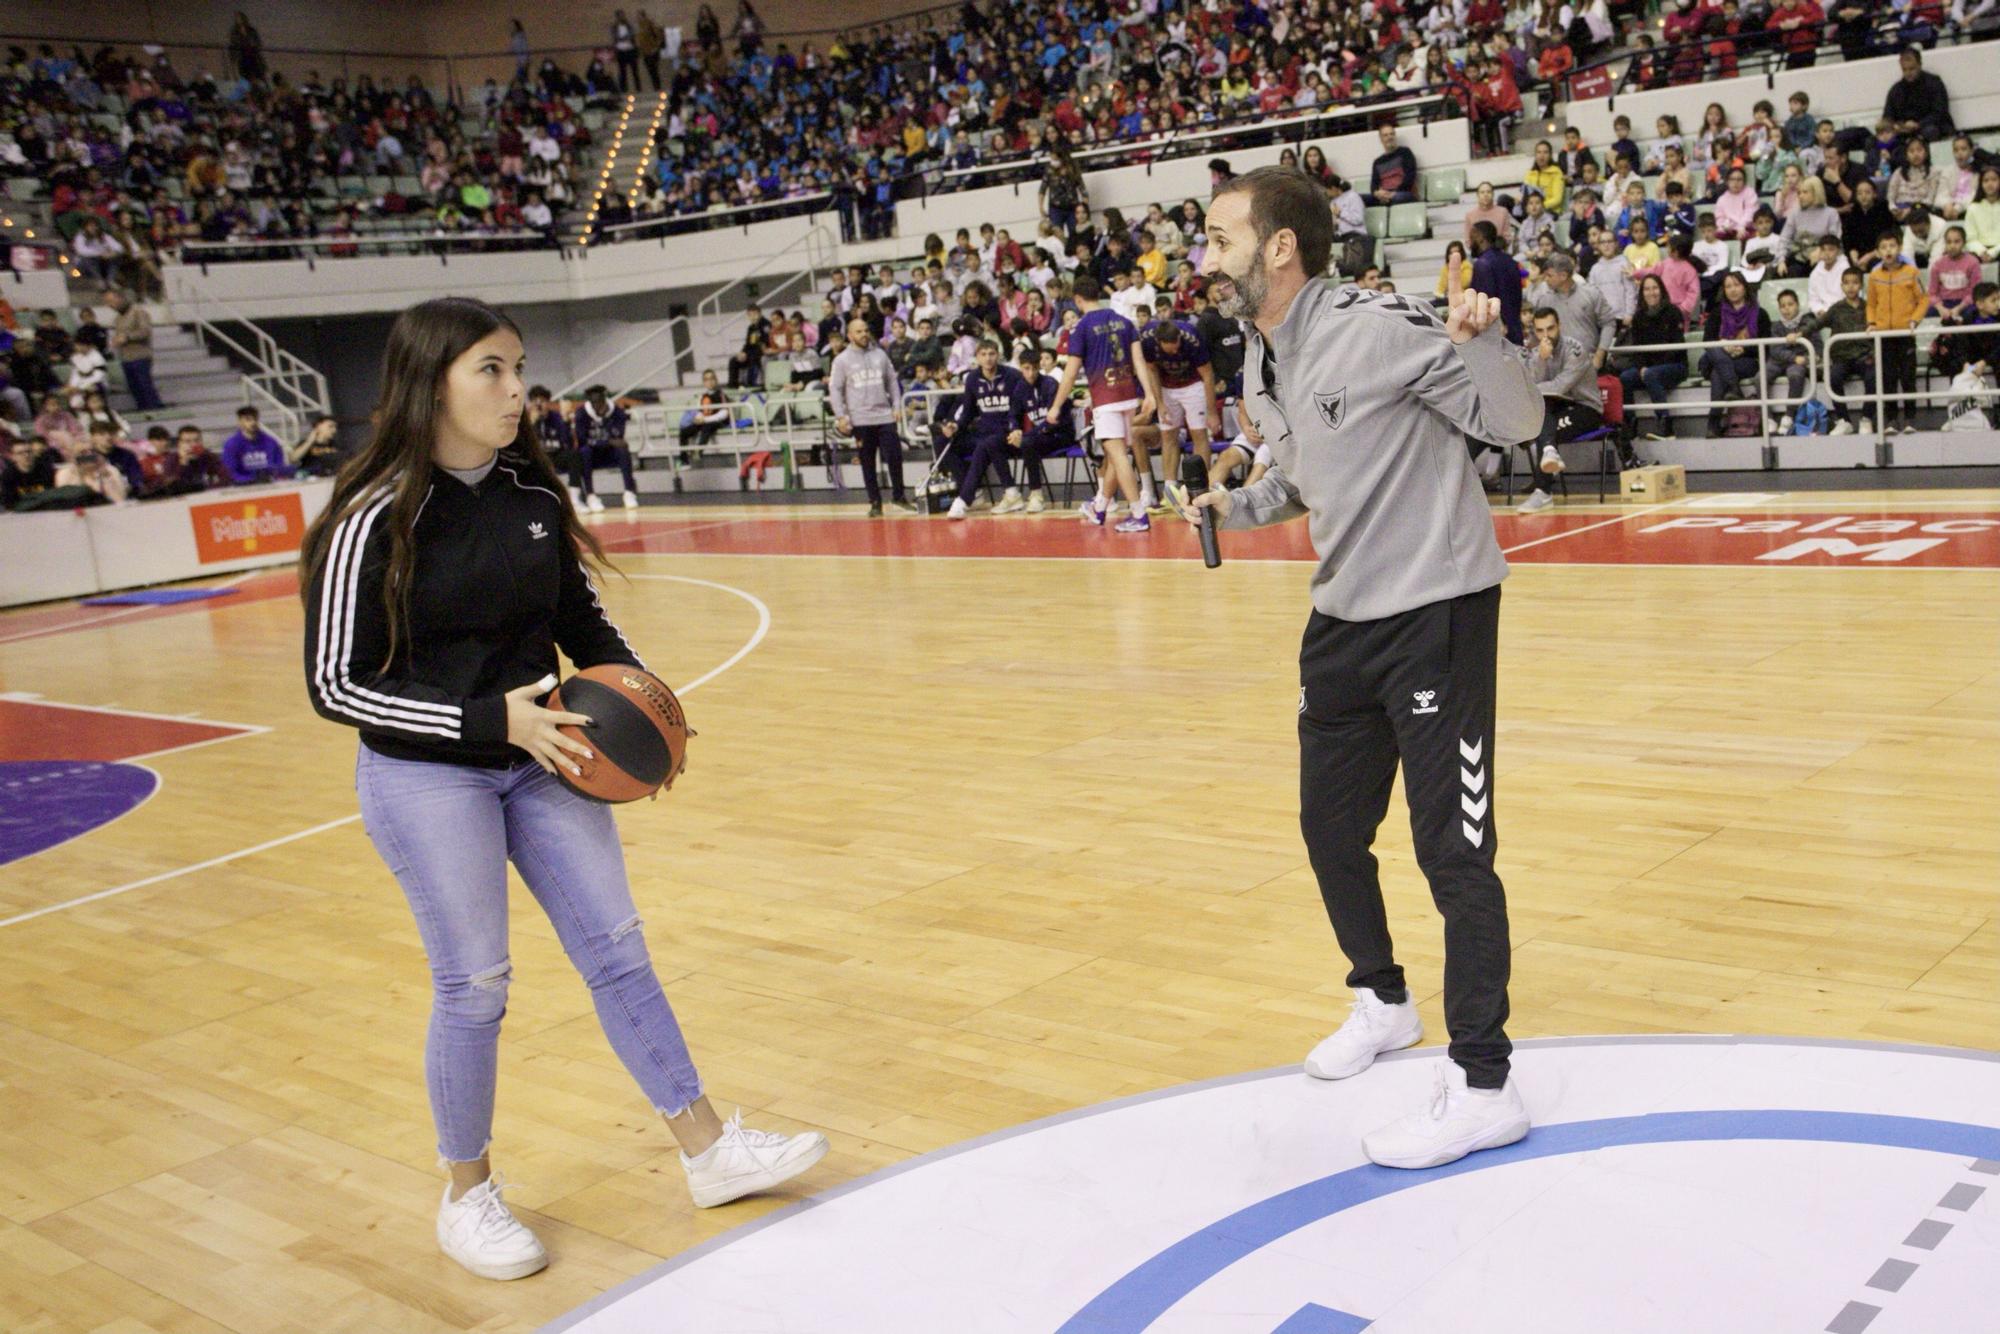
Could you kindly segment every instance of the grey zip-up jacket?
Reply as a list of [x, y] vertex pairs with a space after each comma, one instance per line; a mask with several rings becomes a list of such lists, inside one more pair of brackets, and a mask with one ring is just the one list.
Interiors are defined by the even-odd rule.
[[1591, 355], [1577, 338], [1565, 333], [1558, 335], [1552, 356], [1542, 357], [1538, 339], [1527, 351], [1528, 372], [1542, 396], [1570, 400], [1601, 411], [1603, 401]]
[[1248, 528], [1306, 515], [1319, 564], [1311, 580], [1311, 601], [1325, 615], [1349, 621], [1378, 619], [1491, 587], [1507, 576], [1489, 508], [1468, 452], [1467, 437], [1506, 446], [1538, 437], [1545, 411], [1520, 349], [1507, 342], [1498, 322], [1467, 344], [1455, 345], [1429, 306], [1398, 295], [1334, 288], [1317, 278], [1309, 280], [1269, 341], [1277, 365], [1275, 393], [1266, 385], [1264, 337], [1249, 325], [1244, 396], [1271, 447], [1273, 464], [1261, 480], [1236, 492], [1225, 528]]
[[896, 420], [901, 401], [900, 383], [890, 358], [878, 343], [872, 343], [866, 351], [850, 345], [834, 359], [830, 379], [830, 398], [835, 417], [848, 417], [854, 426], [871, 426], [891, 423]]

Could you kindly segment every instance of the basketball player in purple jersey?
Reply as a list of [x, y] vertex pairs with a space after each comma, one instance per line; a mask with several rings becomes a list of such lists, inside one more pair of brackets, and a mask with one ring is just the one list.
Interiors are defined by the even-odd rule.
[[1138, 334], [1131, 322], [1102, 303], [1101, 287], [1087, 274], [1076, 279], [1072, 292], [1083, 315], [1078, 325], [1069, 332], [1063, 374], [1047, 418], [1052, 426], [1059, 423], [1080, 370], [1087, 372], [1094, 433], [1106, 459], [1097, 495], [1080, 507], [1084, 520], [1103, 526], [1110, 509], [1110, 491], [1114, 479], [1128, 506], [1131, 516], [1116, 525], [1117, 532], [1149, 532], [1147, 506], [1142, 502], [1128, 440], [1132, 422], [1147, 420], [1157, 409], [1150, 373], [1138, 344]]

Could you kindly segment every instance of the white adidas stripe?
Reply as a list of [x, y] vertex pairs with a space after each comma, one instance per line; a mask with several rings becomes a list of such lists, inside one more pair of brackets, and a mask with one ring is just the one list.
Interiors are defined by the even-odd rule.
[[460, 738], [459, 707], [398, 698], [357, 686], [349, 675], [355, 611], [359, 593], [359, 572], [364, 561], [367, 538], [375, 520], [394, 496], [389, 493], [352, 514], [337, 527], [328, 554], [321, 597], [319, 642], [315, 678], [328, 705], [362, 722], [455, 740]]

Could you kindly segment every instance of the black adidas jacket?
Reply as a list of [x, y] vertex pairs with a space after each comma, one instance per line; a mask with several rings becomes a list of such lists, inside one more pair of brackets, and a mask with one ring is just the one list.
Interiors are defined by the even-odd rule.
[[602, 609], [593, 583], [563, 533], [561, 500], [510, 449], [475, 489], [438, 468], [415, 525], [415, 562], [407, 628], [394, 661], [382, 667], [389, 636], [382, 586], [390, 549], [387, 514], [392, 492], [385, 487], [335, 528], [307, 603], [304, 655], [309, 694], [316, 711], [330, 720], [359, 728], [364, 744], [386, 756], [502, 769], [529, 758], [506, 740], [505, 692], [558, 672], [557, 647], [579, 668], [610, 662], [644, 666]]

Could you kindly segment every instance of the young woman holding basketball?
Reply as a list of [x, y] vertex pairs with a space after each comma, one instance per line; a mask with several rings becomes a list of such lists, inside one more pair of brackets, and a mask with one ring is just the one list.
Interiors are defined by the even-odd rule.
[[555, 682], [559, 647], [579, 669], [606, 662], [643, 666], [602, 608], [586, 565], [604, 561], [600, 545], [581, 524], [524, 414], [523, 341], [508, 317], [477, 300], [447, 296], [405, 309], [389, 332], [376, 429], [368, 445], [342, 469], [327, 507], [304, 544], [305, 668], [314, 708], [362, 733], [355, 779], [366, 830], [410, 902], [429, 960], [435, 990], [424, 1063], [441, 1156], [451, 1175], [437, 1218], [440, 1248], [475, 1275], [518, 1279], [547, 1265], [543, 1246], [509, 1211], [488, 1162], [499, 1036], [509, 980], [506, 862], [512, 859], [589, 988], [609, 1042], [678, 1140], [695, 1203], [705, 1208], [769, 1188], [810, 1168], [828, 1147], [816, 1132], [789, 1137], [722, 1122], [711, 1106], [648, 956], [610, 809], [567, 790], [554, 773], [590, 750], [557, 730], [589, 719], [540, 707]]

